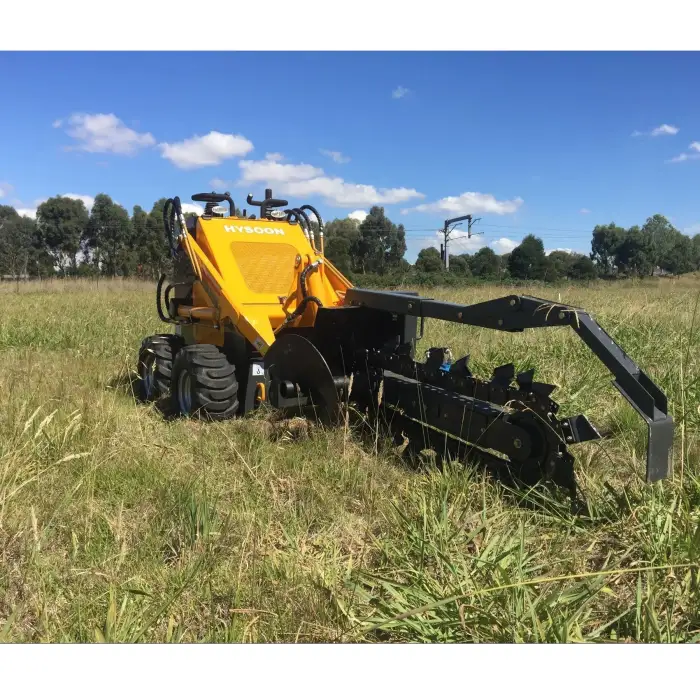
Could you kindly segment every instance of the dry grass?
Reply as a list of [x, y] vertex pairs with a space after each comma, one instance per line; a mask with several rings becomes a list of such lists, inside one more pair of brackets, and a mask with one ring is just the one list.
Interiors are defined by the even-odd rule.
[[[7, 641], [552, 641], [568, 640], [683, 641], [700, 639], [700, 591], [696, 568], [700, 552], [700, 401], [699, 318], [693, 321], [700, 285], [693, 279], [671, 282], [547, 290], [549, 297], [586, 307], [668, 394], [677, 424], [674, 479], [651, 487], [643, 483], [645, 426], [612, 387], [605, 369], [570, 330], [560, 329], [511, 335], [432, 322], [422, 345], [450, 345], [456, 357], [468, 351], [481, 375], [507, 361], [536, 369], [536, 378], [558, 384], [562, 414], [583, 411], [599, 426], [614, 431], [610, 441], [576, 447], [578, 474], [592, 511], [588, 519], [570, 515], [565, 498], [548, 495], [539, 509], [520, 508], [504, 489], [461, 465], [410, 471], [382, 447], [376, 452], [342, 432], [312, 431], [306, 439], [264, 429], [264, 417], [212, 425], [180, 420], [165, 422], [153, 408], [134, 403], [129, 381], [141, 337], [163, 330], [155, 314], [153, 285], [100, 282], [1, 284], [0, 359], [0, 639]], [[503, 288], [488, 287], [458, 291], [430, 290], [430, 296], [468, 302], [504, 294]]]

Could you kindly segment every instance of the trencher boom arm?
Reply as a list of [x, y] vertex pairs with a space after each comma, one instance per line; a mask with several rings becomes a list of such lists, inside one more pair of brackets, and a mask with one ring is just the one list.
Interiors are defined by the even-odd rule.
[[[529, 296], [512, 295], [470, 305], [463, 305], [393, 292], [386, 292], [354, 288], [347, 291], [346, 304], [367, 307], [402, 315], [436, 319], [509, 332], [518, 332], [528, 328], [570, 326], [616, 378], [613, 384], [648, 424], [648, 433], [646, 482], [653, 482], [670, 477], [674, 427], [673, 418], [667, 412], [667, 397], [595, 321], [588, 313], [581, 309]], [[600, 436], [590, 435], [591, 425], [580, 415], [581, 436], [576, 435], [576, 421], [569, 422], [572, 434], [566, 439], [570, 442], [578, 442]]]

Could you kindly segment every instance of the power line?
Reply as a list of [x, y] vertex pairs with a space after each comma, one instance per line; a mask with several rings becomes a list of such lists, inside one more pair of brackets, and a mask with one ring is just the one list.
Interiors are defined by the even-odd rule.
[[483, 224], [483, 226], [495, 228], [506, 228], [526, 230], [543, 230], [560, 231], [582, 233], [592, 233], [592, 229], [576, 229], [554, 228], [550, 228], [538, 226], [518, 226], [507, 224]]
[[[580, 240], [582, 237], [571, 234], [562, 234], [554, 235], [550, 234], [546, 236], [547, 240]], [[487, 236], [475, 234], [471, 234], [473, 239], [478, 235], [478, 240], [497, 240], [499, 237], [498, 233]], [[432, 239], [434, 236], [416, 234], [406, 235], [406, 239]], [[510, 235], [521, 238], [524, 234], [521, 232], [514, 232], [505, 231], [501, 232], [497, 232], [503, 237]], [[461, 236], [459, 237], [451, 237], [449, 241], [456, 241], [467, 236]], [[442, 231], [438, 231], [434, 232], [439, 236], [443, 235]]]
[[[505, 225], [485, 224], [481, 226], [490, 227], [496, 227], [504, 229], [504, 233], [512, 232], [513, 233], [521, 233], [524, 231], [535, 234], [539, 231], [546, 231], [557, 232], [568, 235], [574, 233], [582, 233], [592, 235], [592, 230], [564, 229], [560, 228], [532, 227], [517, 227]], [[431, 228], [416, 228], [404, 229], [404, 233], [426, 233], [443, 234], [443, 230], [438, 228], [433, 227]], [[395, 229], [377, 228], [365, 229], [365, 231], [373, 233], [391, 233]], [[472, 235], [481, 235], [472, 233]]]

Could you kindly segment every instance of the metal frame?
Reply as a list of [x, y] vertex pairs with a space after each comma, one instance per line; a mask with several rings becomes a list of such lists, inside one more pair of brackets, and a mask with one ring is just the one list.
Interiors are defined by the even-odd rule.
[[584, 309], [529, 296], [511, 295], [470, 305], [464, 305], [400, 293], [353, 288], [348, 290], [345, 299], [346, 305], [361, 306], [407, 316], [437, 319], [508, 332], [518, 332], [531, 328], [570, 326], [615, 377], [613, 384], [648, 424], [648, 433], [646, 482], [654, 482], [671, 476], [674, 426], [673, 419], [669, 414], [666, 396]]

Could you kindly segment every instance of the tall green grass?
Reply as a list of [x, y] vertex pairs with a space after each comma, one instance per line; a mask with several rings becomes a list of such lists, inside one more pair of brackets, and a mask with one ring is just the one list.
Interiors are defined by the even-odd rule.
[[[155, 315], [153, 286], [136, 283], [89, 282], [0, 285], [4, 311], [0, 320], [0, 634], [2, 641], [166, 642], [361, 641], [684, 642], [700, 640], [698, 565], [700, 561], [700, 371], [696, 281], [671, 282], [553, 289], [554, 298], [587, 308], [668, 394], [676, 424], [673, 479], [653, 486], [643, 483], [645, 426], [612, 387], [604, 367], [569, 329], [535, 330], [513, 335], [429, 321], [420, 349], [448, 344], [456, 357], [469, 351], [474, 369], [487, 377], [495, 366], [512, 360], [520, 370], [533, 366], [539, 379], [557, 384], [562, 414], [585, 412], [598, 427], [612, 431], [607, 441], [574, 447], [578, 477], [590, 508], [587, 515], [573, 515], [564, 496], [540, 489], [535, 508], [470, 466], [426, 464], [411, 470], [384, 445], [361, 442], [348, 431], [314, 429], [303, 439], [262, 415], [221, 424], [163, 420], [154, 408], [135, 403], [129, 388], [141, 337], [166, 330]], [[494, 286], [428, 291], [429, 296], [467, 303], [509, 292]]]

